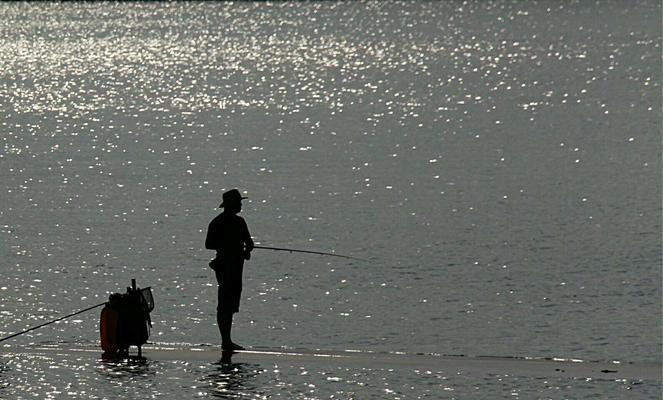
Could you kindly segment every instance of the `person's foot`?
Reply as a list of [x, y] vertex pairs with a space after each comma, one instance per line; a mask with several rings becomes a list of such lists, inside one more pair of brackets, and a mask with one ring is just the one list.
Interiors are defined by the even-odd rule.
[[223, 344], [222, 346], [222, 350], [225, 351], [230, 351], [245, 350], [245, 348], [235, 343], [232, 343], [232, 341], [229, 345]]

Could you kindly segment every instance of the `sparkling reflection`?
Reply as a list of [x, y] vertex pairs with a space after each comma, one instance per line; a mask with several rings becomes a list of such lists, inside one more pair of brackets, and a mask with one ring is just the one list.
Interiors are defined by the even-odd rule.
[[128, 358], [119, 359], [111, 358], [102, 358], [98, 366], [97, 371], [102, 375], [111, 379], [120, 378], [147, 378], [155, 375], [155, 370], [154, 365], [155, 361], [151, 361], [145, 358], [139, 357], [130, 357]]
[[270, 396], [265, 395], [263, 390], [258, 386], [256, 377], [265, 372], [259, 366], [245, 363], [232, 363], [232, 352], [223, 352], [222, 358], [219, 362], [212, 365], [212, 369], [200, 382], [207, 383], [209, 394], [216, 398], [242, 398], [265, 399]]

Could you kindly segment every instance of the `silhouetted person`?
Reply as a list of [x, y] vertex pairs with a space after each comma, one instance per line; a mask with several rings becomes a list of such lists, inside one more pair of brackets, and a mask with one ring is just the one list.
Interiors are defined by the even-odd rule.
[[244, 260], [249, 260], [254, 244], [246, 223], [243, 218], [237, 215], [241, 210], [241, 200], [245, 199], [236, 188], [223, 193], [223, 201], [219, 207], [225, 210], [212, 220], [209, 225], [206, 238], [205, 247], [216, 251], [216, 257], [210, 263], [210, 267], [215, 271], [218, 287], [217, 321], [222, 339], [222, 350], [240, 350], [244, 348], [231, 341], [231, 330], [233, 314], [239, 311], [239, 306], [242, 287], [242, 277]]

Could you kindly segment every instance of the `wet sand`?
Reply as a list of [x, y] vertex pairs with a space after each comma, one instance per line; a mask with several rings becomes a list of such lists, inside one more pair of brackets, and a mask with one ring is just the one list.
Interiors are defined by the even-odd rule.
[[[447, 374], [496, 375], [550, 378], [583, 378], [617, 380], [621, 379], [654, 381], [662, 379], [661, 363], [651, 362], [636, 363], [613, 361], [594, 361], [554, 358], [509, 357], [376, 352], [356, 350], [333, 350], [254, 347], [232, 353], [221, 351], [220, 347], [209, 345], [149, 345], [143, 347], [143, 356], [145, 360], [164, 361], [191, 361], [281, 365], [340, 365], [345, 367], [366, 368], [405, 369], [440, 372]], [[95, 358], [102, 358], [101, 350], [97, 347], [83, 346], [44, 345], [40, 346], [14, 347], [6, 346], [0, 354], [85, 354]], [[135, 355], [136, 351], [133, 347], [131, 353]]]

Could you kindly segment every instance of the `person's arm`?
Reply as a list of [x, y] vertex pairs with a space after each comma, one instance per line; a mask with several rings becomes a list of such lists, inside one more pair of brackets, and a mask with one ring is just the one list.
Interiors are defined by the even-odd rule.
[[245, 221], [243, 221], [243, 229], [244, 253], [245, 251], [244, 257], [246, 260], [250, 260], [250, 254], [254, 247], [254, 243], [252, 239]]
[[208, 249], [213, 250], [217, 250], [217, 244], [215, 243], [213, 230], [212, 223], [210, 223], [208, 227], [205, 243], [205, 248]]
[[248, 254], [249, 253], [254, 249], [254, 243], [251, 237], [249, 235], [247, 239], [245, 242], [245, 250]]

